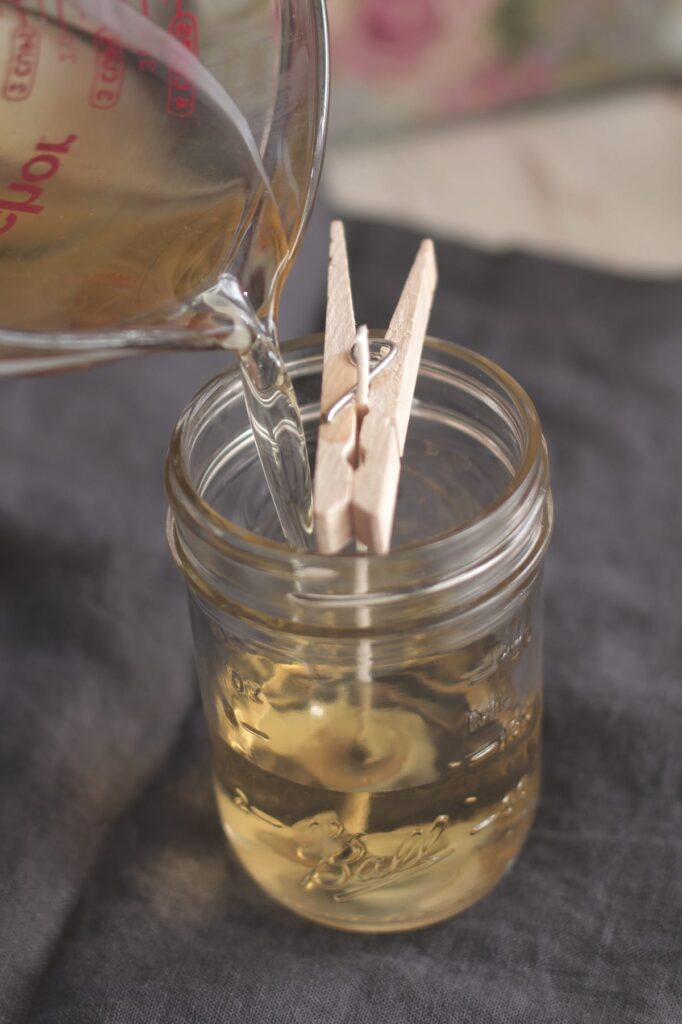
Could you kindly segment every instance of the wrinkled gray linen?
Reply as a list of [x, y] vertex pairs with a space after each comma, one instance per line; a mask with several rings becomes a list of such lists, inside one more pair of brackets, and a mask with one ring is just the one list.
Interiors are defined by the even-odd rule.
[[[173, 421], [194, 390], [222, 364], [217, 356], [160, 357], [54, 378], [1, 382], [0, 614], [0, 1022], [23, 1022], [355, 1024], [607, 1024], [673, 1024], [680, 1021], [680, 697], [682, 566], [682, 281], [650, 282], [624, 279], [515, 253], [491, 255], [446, 242], [438, 246], [441, 280], [431, 332], [473, 347], [507, 367], [536, 399], [550, 444], [557, 517], [546, 577], [546, 694], [544, 791], [537, 821], [519, 863], [488, 899], [459, 918], [414, 934], [377, 937], [333, 933], [289, 916], [264, 898], [230, 861], [213, 805], [206, 735], [196, 693], [183, 585], [165, 548], [162, 461]], [[355, 223], [349, 230], [358, 318], [375, 326], [386, 324], [419, 240], [406, 231]], [[319, 324], [324, 251], [310, 245], [297, 277], [308, 304], [294, 303], [298, 329]]]

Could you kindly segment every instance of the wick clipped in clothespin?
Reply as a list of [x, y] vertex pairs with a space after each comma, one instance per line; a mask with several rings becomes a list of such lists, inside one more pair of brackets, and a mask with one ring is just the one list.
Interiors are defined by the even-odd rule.
[[[423, 242], [389, 327], [386, 340], [369, 344], [366, 327], [356, 333], [344, 229], [339, 221], [332, 225], [320, 425], [314, 488], [314, 524], [318, 549], [327, 555], [340, 551], [353, 537], [373, 553], [386, 553], [389, 549], [396, 504], [401, 461], [425, 335], [437, 279], [435, 253], [432, 241]], [[377, 348], [378, 361], [371, 368], [370, 349]]]

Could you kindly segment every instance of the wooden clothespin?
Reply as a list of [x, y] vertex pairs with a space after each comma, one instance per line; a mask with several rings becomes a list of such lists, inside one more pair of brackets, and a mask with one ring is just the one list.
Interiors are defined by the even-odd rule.
[[426, 330], [437, 281], [437, 272], [434, 245], [428, 240], [422, 243], [385, 338], [393, 357], [375, 377], [371, 391], [368, 411], [359, 410], [354, 399], [327, 421], [330, 413], [353, 391], [358, 377], [351, 355], [357, 338], [343, 224], [336, 222], [332, 225], [321, 407], [322, 421], [319, 429], [314, 492], [314, 524], [318, 549], [327, 555], [341, 550], [353, 537], [374, 553], [389, 552], [401, 463]]
[[318, 434], [313, 504], [315, 537], [319, 552], [331, 554], [341, 550], [354, 536], [351, 502], [357, 449], [358, 417], [354, 402], [336, 414], [331, 422], [326, 422], [330, 411], [356, 384], [357, 374], [351, 359], [351, 353], [356, 334], [355, 321], [344, 228], [342, 222], [333, 222], [331, 227], [324, 356], [321, 401], [321, 423]]

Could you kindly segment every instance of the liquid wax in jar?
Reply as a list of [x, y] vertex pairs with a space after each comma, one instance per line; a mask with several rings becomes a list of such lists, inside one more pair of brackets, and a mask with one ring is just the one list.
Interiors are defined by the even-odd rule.
[[238, 673], [229, 668], [210, 714], [217, 798], [223, 826], [242, 865], [271, 896], [293, 910], [322, 924], [362, 931], [400, 930], [430, 924], [465, 909], [488, 892], [514, 861], [529, 831], [537, 799], [539, 774], [540, 708], [538, 699], [517, 707], [490, 693], [482, 698], [504, 708], [481, 729], [469, 733], [466, 723], [475, 721], [462, 704], [461, 714], [448, 715], [443, 711], [441, 687], [449, 685], [436, 663], [402, 679], [372, 680], [372, 704], [362, 707], [362, 697], [343, 685], [325, 700], [306, 706], [296, 679], [310, 673], [305, 665], [280, 666], [274, 672], [257, 658], [241, 654]]
[[[451, 652], [427, 655], [431, 641], [413, 628], [393, 642], [390, 673], [372, 651], [348, 643], [329, 655], [334, 667], [314, 663], [322, 650], [315, 639], [300, 638], [300, 655], [278, 661], [275, 653], [255, 651], [195, 618], [198, 649], [212, 652], [204, 664], [202, 683], [212, 743], [217, 800], [224, 830], [243, 866], [266, 892], [291, 910], [330, 927], [370, 932], [391, 931], [428, 925], [462, 911], [487, 894], [515, 860], [530, 829], [539, 793], [541, 708], [530, 608], [520, 619]], [[395, 532], [401, 544], [421, 540], [472, 520], [508, 482], [509, 467], [490, 465], [469, 434], [463, 439], [457, 423], [433, 422], [426, 407], [415, 407], [408, 434]], [[272, 513], [266, 508], [253, 459], [236, 459], [234, 475], [215, 480], [208, 499], [244, 526], [274, 537]]]

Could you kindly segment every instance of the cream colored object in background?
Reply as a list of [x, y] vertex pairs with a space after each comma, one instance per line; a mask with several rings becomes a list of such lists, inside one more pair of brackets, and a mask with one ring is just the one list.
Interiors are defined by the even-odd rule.
[[520, 103], [647, 81], [675, 81], [682, 65], [682, 9], [679, 0], [328, 0], [334, 71], [334, 115], [331, 127], [333, 141], [370, 141], [381, 135], [517, 107]]
[[326, 162], [326, 188], [330, 204], [345, 215], [380, 219], [493, 248], [524, 248], [543, 254], [568, 258], [619, 272], [650, 275], [677, 275], [682, 269], [682, 91], [670, 89], [649, 89], [562, 107], [547, 108], [439, 130], [424, 136], [404, 136], [381, 145], [331, 149]]

